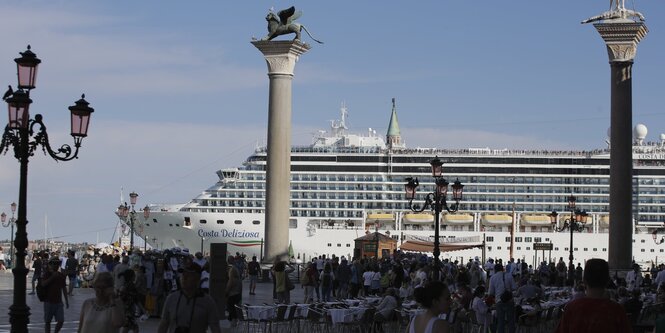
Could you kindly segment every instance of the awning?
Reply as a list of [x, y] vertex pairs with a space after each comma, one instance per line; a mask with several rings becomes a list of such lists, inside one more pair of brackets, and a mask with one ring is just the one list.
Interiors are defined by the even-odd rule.
[[[433, 242], [411, 240], [407, 240], [398, 248], [403, 251], [426, 252], [432, 252], [434, 246]], [[483, 243], [475, 244], [466, 244], [444, 243], [439, 244], [439, 248], [441, 252], [448, 252], [483, 247]]]

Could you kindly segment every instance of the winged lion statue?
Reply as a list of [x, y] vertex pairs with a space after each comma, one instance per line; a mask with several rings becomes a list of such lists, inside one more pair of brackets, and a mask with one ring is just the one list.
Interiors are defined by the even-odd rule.
[[288, 34], [295, 33], [295, 37], [294, 40], [301, 40], [301, 31], [303, 30], [308, 34], [310, 38], [318, 43], [322, 44], [324, 43], [314, 38], [306, 28], [305, 26], [294, 21], [302, 15], [302, 11], [296, 11], [294, 5], [289, 8], [281, 10], [276, 14], [271, 9], [266, 17], [268, 24], [268, 34], [261, 40], [271, 40], [278, 36]]

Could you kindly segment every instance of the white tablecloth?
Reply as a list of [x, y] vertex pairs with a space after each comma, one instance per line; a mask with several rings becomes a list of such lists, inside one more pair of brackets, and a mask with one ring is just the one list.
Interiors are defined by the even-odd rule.
[[267, 320], [272, 319], [276, 316], [276, 312], [277, 306], [271, 306], [261, 305], [259, 306], [247, 306], [247, 315], [248, 319], [257, 320]]
[[359, 320], [363, 315], [366, 309], [367, 308], [361, 307], [349, 307], [351, 308], [335, 309], [328, 309], [327, 311], [331, 318], [332, 323], [335, 324], [347, 322], [351, 322]]

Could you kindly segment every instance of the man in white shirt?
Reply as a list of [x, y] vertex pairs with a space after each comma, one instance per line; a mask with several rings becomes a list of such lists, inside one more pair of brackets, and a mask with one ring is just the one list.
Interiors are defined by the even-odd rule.
[[643, 280], [639, 265], [637, 264], [633, 264], [633, 270], [627, 273], [626, 275], [626, 279], [627, 289], [631, 291], [640, 288], [642, 284]]
[[516, 285], [511, 274], [503, 272], [503, 266], [497, 263], [494, 267], [495, 273], [490, 277], [489, 284], [489, 295], [494, 296], [496, 301], [496, 312], [498, 321], [497, 332], [501, 333], [505, 332], [505, 326], [508, 325], [508, 332], [514, 333], [516, 328], [515, 323], [515, 305], [512, 297], [507, 301], [501, 301], [501, 295], [506, 291], [512, 292], [516, 289]]

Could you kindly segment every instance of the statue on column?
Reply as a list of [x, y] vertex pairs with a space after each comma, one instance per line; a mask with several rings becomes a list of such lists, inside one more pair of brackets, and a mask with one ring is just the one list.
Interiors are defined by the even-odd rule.
[[599, 15], [592, 17], [581, 22], [583, 24], [598, 21], [604, 20], [619, 19], [638, 19], [641, 21], [645, 20], [644, 16], [640, 13], [636, 11], [625, 8], [625, 0], [610, 0], [610, 10], [603, 13]]
[[266, 17], [268, 24], [268, 34], [261, 40], [266, 41], [271, 40], [278, 36], [288, 34], [295, 33], [295, 37], [294, 40], [301, 40], [301, 31], [303, 30], [308, 34], [310, 38], [318, 43], [322, 44], [324, 43], [314, 38], [306, 28], [305, 26], [294, 21], [302, 15], [302, 11], [296, 11], [294, 6], [290, 6], [292, 7], [279, 11], [276, 15], [271, 7]]

